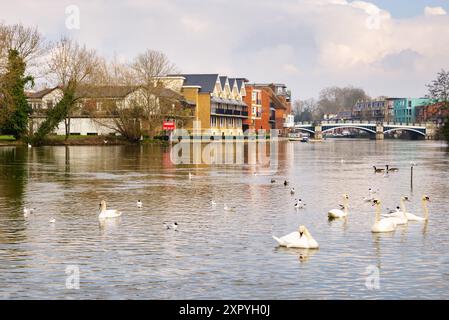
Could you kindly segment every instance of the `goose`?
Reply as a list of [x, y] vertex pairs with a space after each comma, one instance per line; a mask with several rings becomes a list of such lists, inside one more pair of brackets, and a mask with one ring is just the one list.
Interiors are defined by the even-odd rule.
[[50, 223], [54, 223], [57, 221], [55, 220], [57, 219], [53, 218], [49, 220]]
[[284, 186], [287, 186], [288, 185], [288, 181], [286, 179], [284, 182]]
[[374, 196], [372, 195], [376, 192], [371, 189], [373, 188], [369, 188], [368, 191], [369, 193], [368, 197], [363, 198], [364, 201], [367, 202], [372, 202], [374, 200]]
[[142, 208], [143, 206], [143, 204], [141, 200], [138, 200], [136, 204], [137, 206], [137, 208]]
[[165, 226], [167, 230], [172, 230], [177, 231], [178, 227], [178, 223], [176, 222], [175, 222], [171, 224], [164, 223], [164, 227]]
[[24, 216], [28, 216], [29, 214], [33, 214], [36, 209], [34, 208], [27, 208], [25, 206], [23, 210]]
[[376, 168], [376, 166], [373, 166], [375, 173], [381, 173], [385, 171], [385, 169], [380, 168]]
[[386, 171], [388, 172], [392, 171], [390, 172], [396, 172], [400, 170], [397, 168], [393, 168], [395, 167], [391, 168], [390, 169], [389, 165], [386, 165]]
[[375, 204], [376, 208], [376, 220], [374, 224], [371, 229], [372, 232], [375, 233], [391, 232], [395, 230], [396, 228], [396, 223], [392, 220], [388, 218], [380, 219], [381, 215], [380, 204], [381, 204], [380, 200], [375, 199], [373, 202], [373, 207]]
[[427, 202], [431, 201], [430, 200], [430, 197], [426, 195], [424, 195], [421, 200], [424, 213], [424, 217], [420, 217], [408, 212], [406, 212], [405, 205], [405, 203], [401, 211], [405, 211], [405, 215], [406, 215], [408, 220], [411, 221], [427, 221], [429, 217], [429, 212], [427, 206]]
[[224, 204], [224, 210], [227, 211], [235, 211], [235, 207], [228, 207], [227, 204]]
[[347, 216], [348, 214], [348, 204], [349, 196], [346, 194], [343, 195], [344, 203], [343, 205], [340, 205], [340, 209], [333, 209], [328, 212], [328, 217], [331, 219], [338, 218], [342, 218]]
[[110, 218], [114, 218], [118, 217], [122, 215], [122, 213], [117, 210], [113, 209], [111, 209], [107, 210], [106, 205], [106, 201], [104, 200], [103, 199], [100, 203], [100, 208], [99, 219]]
[[291, 188], [290, 193], [292, 195], [296, 194], [295, 193], [295, 189], [293, 188]]
[[306, 205], [307, 204], [303, 203], [301, 199], [298, 199], [294, 207], [297, 209], [303, 209]]
[[301, 225], [298, 230], [280, 238], [272, 236], [274, 240], [276, 240], [279, 245], [285, 247], [290, 248], [319, 249], [319, 244], [314, 240], [312, 236], [308, 230], [305, 226]]

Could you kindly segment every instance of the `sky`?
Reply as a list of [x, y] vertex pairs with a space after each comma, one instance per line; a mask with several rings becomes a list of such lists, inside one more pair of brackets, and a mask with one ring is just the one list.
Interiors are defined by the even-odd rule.
[[340, 0], [130, 0], [78, 0], [62, 1], [0, 0], [0, 22], [8, 24], [19, 22], [28, 26], [37, 26], [47, 39], [56, 40], [63, 35], [73, 38], [98, 51], [101, 55], [127, 61], [148, 49], [163, 51], [182, 73], [218, 73], [234, 77], [244, 77], [253, 82], [276, 82], [285, 83], [291, 91], [294, 99], [317, 98], [321, 89], [330, 86], [343, 86], [350, 85], [363, 88], [371, 96], [420, 97], [426, 94], [426, 84], [433, 80], [440, 69], [449, 69], [449, 0], [380, 0], [362, 1]]

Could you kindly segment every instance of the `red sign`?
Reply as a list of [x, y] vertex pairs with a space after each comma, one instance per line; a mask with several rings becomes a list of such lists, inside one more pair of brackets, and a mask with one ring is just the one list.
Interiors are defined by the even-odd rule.
[[172, 121], [164, 121], [163, 124], [163, 130], [175, 130], [175, 123]]

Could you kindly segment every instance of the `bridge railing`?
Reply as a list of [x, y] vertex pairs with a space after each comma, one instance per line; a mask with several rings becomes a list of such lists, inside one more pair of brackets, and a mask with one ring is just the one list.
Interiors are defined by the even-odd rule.
[[393, 126], [416, 127], [425, 127], [429, 123], [412, 122], [414, 123], [402, 122], [388, 122], [380, 121], [358, 120], [320, 120], [322, 121], [304, 122], [295, 122], [295, 125], [302, 126], [326, 125], [341, 124], [367, 125], [375, 125], [379, 124], [384, 126]]

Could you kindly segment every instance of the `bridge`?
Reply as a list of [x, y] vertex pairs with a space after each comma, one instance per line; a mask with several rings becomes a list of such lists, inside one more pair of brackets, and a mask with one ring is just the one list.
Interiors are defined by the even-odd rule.
[[408, 131], [423, 136], [427, 139], [433, 139], [436, 133], [437, 127], [434, 123], [406, 123], [384, 122], [356, 121], [350, 120], [346, 120], [344, 121], [332, 121], [310, 122], [302, 122], [296, 123], [291, 129], [310, 133], [317, 139], [321, 139], [324, 132], [325, 133], [340, 128], [352, 128], [361, 130], [369, 133], [375, 136], [377, 140], [383, 140], [385, 134], [396, 131]]

